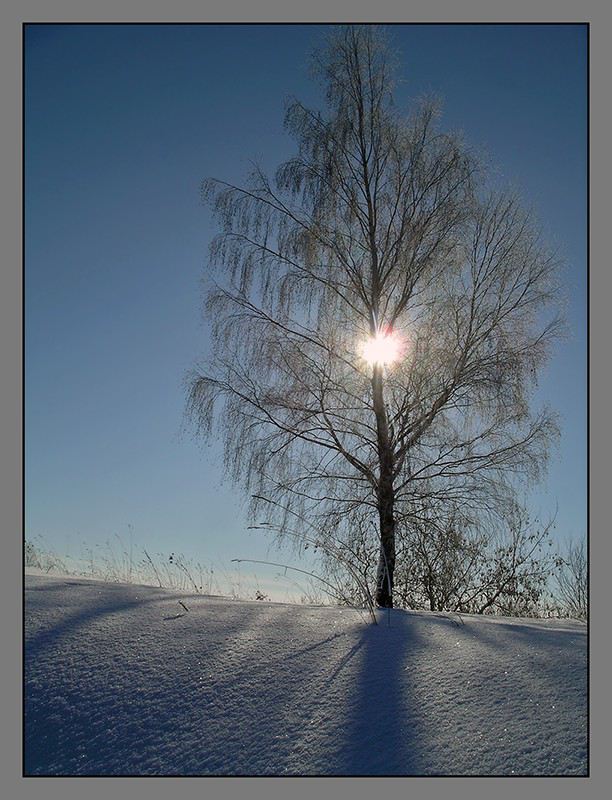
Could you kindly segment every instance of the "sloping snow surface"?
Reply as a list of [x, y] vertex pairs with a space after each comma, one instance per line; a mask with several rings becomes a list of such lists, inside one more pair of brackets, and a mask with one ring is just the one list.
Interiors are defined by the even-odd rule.
[[357, 610], [236, 601], [139, 586], [106, 584], [83, 579], [25, 576], [25, 775], [586, 775], [587, 766], [587, 655], [585, 626], [577, 622], [453, 616], [395, 610], [381, 615], [377, 627]]

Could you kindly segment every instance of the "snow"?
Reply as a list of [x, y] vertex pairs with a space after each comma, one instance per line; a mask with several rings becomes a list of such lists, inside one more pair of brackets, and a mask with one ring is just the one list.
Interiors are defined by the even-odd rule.
[[381, 614], [376, 627], [359, 610], [234, 600], [134, 585], [108, 584], [80, 578], [25, 575], [25, 775], [587, 775], [587, 626], [575, 621], [463, 616], [395, 610]]

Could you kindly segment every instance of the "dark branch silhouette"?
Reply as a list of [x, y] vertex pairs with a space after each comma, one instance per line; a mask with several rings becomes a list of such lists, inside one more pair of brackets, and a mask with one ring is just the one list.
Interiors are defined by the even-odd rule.
[[[531, 214], [511, 191], [488, 191], [485, 170], [459, 136], [439, 130], [437, 105], [424, 100], [406, 117], [392, 105], [392, 70], [383, 34], [372, 26], [340, 28], [315, 59], [316, 72], [326, 88], [327, 108], [316, 113], [294, 99], [287, 108], [286, 126], [297, 142], [297, 154], [279, 168], [273, 181], [256, 166], [244, 188], [210, 178], [202, 189], [217, 217], [221, 229], [211, 246], [211, 264], [219, 273], [219, 285], [208, 297], [207, 308], [213, 335], [213, 357], [189, 376], [188, 409], [201, 435], [223, 429], [227, 470], [253, 494], [252, 510], [281, 534], [292, 511], [313, 521], [327, 537], [350, 540], [355, 513], [365, 514], [374, 524], [365, 524], [377, 547], [376, 603], [392, 607], [398, 541], [410, 539], [416, 507], [442, 507], [469, 526], [479, 513], [501, 513], [510, 506], [515, 483], [540, 477], [556, 429], [555, 417], [548, 409], [531, 410], [531, 390], [562, 324], [556, 314], [557, 260], [545, 245]], [[401, 346], [401, 357], [391, 364], [365, 362], [361, 348], [367, 337], [393, 336]]]

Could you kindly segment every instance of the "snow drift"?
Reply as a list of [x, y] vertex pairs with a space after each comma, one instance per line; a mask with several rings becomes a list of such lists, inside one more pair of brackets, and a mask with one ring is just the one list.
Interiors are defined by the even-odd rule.
[[394, 610], [375, 627], [358, 610], [238, 601], [140, 586], [109, 584], [78, 578], [25, 577], [25, 775], [466, 775], [587, 775], [587, 628], [579, 622], [448, 615]]

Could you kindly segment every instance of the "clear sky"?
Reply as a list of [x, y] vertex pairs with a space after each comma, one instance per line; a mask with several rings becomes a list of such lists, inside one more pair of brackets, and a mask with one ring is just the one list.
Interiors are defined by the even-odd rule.
[[[214, 225], [199, 197], [200, 182], [208, 175], [241, 183], [254, 159], [270, 170], [294, 152], [293, 141], [282, 131], [284, 100], [293, 94], [310, 105], [321, 106], [320, 90], [308, 78], [308, 57], [326, 26], [284, 25], [44, 25], [27, 27], [25, 57], [25, 129], [26, 537], [42, 536], [56, 552], [77, 556], [83, 543], [92, 546], [133, 529], [135, 542], [154, 551], [174, 552], [229, 568], [231, 558], [271, 559], [263, 534], [247, 531], [241, 490], [223, 481], [220, 446], [196, 444], [183, 430], [184, 374], [207, 349], [207, 329], [201, 315], [201, 282]], [[557, 536], [561, 539], [586, 533], [586, 299], [587, 35], [585, 26], [545, 25], [391, 25], [390, 39], [398, 51], [400, 83], [395, 96], [400, 107], [426, 92], [443, 97], [443, 126], [464, 131], [467, 142], [486, 151], [504, 179], [510, 180], [536, 209], [548, 235], [565, 257], [570, 338], [560, 345], [538, 388], [538, 401], [551, 403], [562, 415], [563, 435], [545, 483], [532, 497], [533, 509], [545, 516], [558, 507]]]

